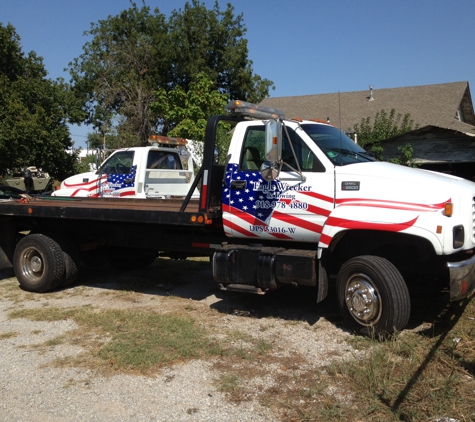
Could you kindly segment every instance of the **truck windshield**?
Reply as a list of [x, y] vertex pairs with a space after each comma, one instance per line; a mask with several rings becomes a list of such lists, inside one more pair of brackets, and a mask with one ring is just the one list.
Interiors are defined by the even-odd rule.
[[100, 172], [106, 174], [127, 174], [131, 173], [131, 168], [133, 163], [134, 155], [134, 151], [127, 151], [119, 151], [110, 156], [100, 167]]
[[376, 161], [373, 157], [342, 132], [334, 127], [321, 124], [301, 124], [302, 128], [315, 143], [327, 156], [333, 164], [339, 166], [356, 163], [372, 161]]

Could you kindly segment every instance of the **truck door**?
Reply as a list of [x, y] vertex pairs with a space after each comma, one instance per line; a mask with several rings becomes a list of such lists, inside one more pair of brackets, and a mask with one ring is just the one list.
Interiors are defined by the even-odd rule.
[[133, 165], [134, 159], [134, 151], [127, 150], [125, 151], [119, 151], [109, 157], [101, 166], [99, 172], [97, 191], [95, 196], [104, 197], [130, 197], [135, 195], [135, 182], [137, 165]]
[[283, 134], [282, 170], [277, 180], [268, 183], [261, 177], [259, 169], [264, 160], [265, 129], [264, 125], [248, 126], [244, 137], [239, 162], [227, 164], [226, 185], [223, 189], [223, 221], [227, 235], [234, 237], [276, 238], [287, 240], [318, 242], [323, 225], [333, 206], [334, 200], [334, 182], [332, 169], [327, 170], [312, 150], [294, 130], [289, 127]]

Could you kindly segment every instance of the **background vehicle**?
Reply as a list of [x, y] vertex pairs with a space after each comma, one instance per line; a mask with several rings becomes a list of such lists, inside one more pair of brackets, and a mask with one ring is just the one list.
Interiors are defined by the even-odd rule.
[[23, 170], [22, 175], [16, 176], [5, 180], [4, 182], [8, 185], [16, 188], [30, 194], [48, 194], [52, 192], [53, 188], [53, 178], [49, 176], [49, 174], [33, 166], [29, 166]]
[[[186, 196], [195, 177], [193, 167], [193, 160], [186, 147], [187, 141], [180, 138], [173, 138], [154, 135], [149, 140], [152, 146], [148, 147], [139, 147], [116, 150], [101, 164], [98, 170], [73, 176], [65, 180], [61, 184], [60, 189], [54, 192], [53, 196], [83, 197], [152, 198], [182, 197]], [[199, 197], [198, 191], [194, 191], [192, 197]]]

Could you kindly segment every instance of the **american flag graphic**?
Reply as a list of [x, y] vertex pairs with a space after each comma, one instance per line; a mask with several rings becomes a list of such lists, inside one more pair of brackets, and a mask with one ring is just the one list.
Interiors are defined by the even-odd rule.
[[[333, 196], [328, 195], [333, 189], [333, 179], [321, 179], [322, 174], [314, 177], [320, 177], [309, 184], [291, 183], [289, 184], [278, 179], [271, 182], [265, 181], [258, 171], [239, 169], [239, 164], [228, 164], [226, 174], [226, 182], [223, 188], [223, 221], [226, 233], [230, 236], [255, 238], [259, 237], [268, 238], [274, 237], [286, 240], [295, 240], [311, 242], [317, 241], [323, 247], [330, 245], [332, 238], [341, 230], [352, 229], [381, 230], [395, 232], [405, 231], [415, 224], [421, 212], [434, 212], [442, 208], [443, 204], [425, 204], [405, 203], [384, 199], [349, 197], [338, 197], [335, 204]], [[372, 210], [380, 209], [380, 213], [398, 210], [407, 212], [407, 220], [385, 222], [384, 219], [373, 218], [373, 221], [362, 221], [356, 216], [365, 216], [364, 208], [367, 214]], [[332, 215], [340, 207], [355, 209], [354, 212], [345, 212], [345, 216], [352, 215], [356, 218], [339, 218]], [[257, 230], [256, 226], [261, 226], [263, 230]], [[304, 208], [298, 205], [305, 204]]]
[[137, 165], [131, 166], [131, 172], [126, 174], [107, 174], [107, 181], [100, 186], [99, 190], [103, 196], [120, 196], [133, 195], [135, 192], [134, 188], [135, 186], [135, 180]]
[[[279, 201], [276, 181], [266, 182], [262, 177], [258, 171], [252, 171], [238, 172], [239, 164], [229, 164], [227, 169], [226, 184], [223, 194], [223, 205], [231, 207], [241, 212], [250, 214], [263, 223], [267, 224], [275, 207], [275, 202]], [[231, 180], [241, 183], [242, 189], [236, 189], [231, 187]], [[274, 203], [274, 207], [271, 207], [272, 203]]]

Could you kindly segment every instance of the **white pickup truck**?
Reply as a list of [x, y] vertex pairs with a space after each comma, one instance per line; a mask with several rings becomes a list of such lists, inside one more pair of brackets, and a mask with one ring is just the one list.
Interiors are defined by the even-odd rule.
[[[75, 197], [154, 198], [186, 197], [194, 180], [193, 161], [192, 156], [186, 148], [187, 143], [186, 139], [153, 135], [148, 139], [152, 146], [128, 148], [117, 150], [102, 163], [97, 171], [83, 173], [69, 177], [62, 182], [59, 190], [54, 191], [52, 196]], [[198, 198], [200, 193], [196, 190], [192, 193], [192, 198]]]

